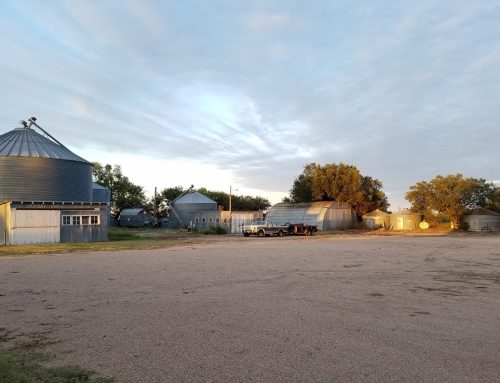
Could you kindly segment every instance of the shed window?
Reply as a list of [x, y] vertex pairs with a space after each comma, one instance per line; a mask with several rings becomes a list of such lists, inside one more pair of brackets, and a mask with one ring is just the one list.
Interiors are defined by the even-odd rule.
[[82, 216], [82, 225], [89, 225], [89, 216]]
[[202, 223], [206, 223], [206, 218], [202, 218]]
[[64, 216], [63, 215], [62, 220], [63, 225], [71, 225], [71, 217], [69, 216]]
[[220, 218], [216, 217], [218, 218], [215, 218], [215, 222], [218, 223], [220, 222]]
[[72, 219], [72, 224], [75, 225], [80, 225], [81, 221], [81, 217], [79, 216], [73, 216]]
[[209, 219], [209, 223], [213, 223], [213, 219], [211, 216]]
[[99, 223], [99, 216], [97, 215], [93, 215], [91, 216], [90, 217], [92, 226], [93, 225], [98, 225]]
[[199, 217], [195, 217], [195, 223], [199, 223]]

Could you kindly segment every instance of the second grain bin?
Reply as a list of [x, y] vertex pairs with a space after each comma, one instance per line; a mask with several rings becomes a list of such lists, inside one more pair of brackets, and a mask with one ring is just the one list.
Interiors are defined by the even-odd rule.
[[390, 228], [390, 214], [386, 212], [377, 209], [373, 211], [362, 216], [363, 226], [368, 229], [375, 230], [381, 228]]
[[421, 221], [421, 214], [412, 212], [410, 209], [403, 209], [390, 215], [390, 228], [393, 230], [415, 230], [418, 228]]

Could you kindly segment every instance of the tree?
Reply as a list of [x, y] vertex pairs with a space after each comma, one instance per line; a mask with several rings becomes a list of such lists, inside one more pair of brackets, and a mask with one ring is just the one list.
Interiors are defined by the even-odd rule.
[[428, 215], [433, 211], [440, 215], [449, 219], [455, 227], [459, 227], [459, 218], [469, 209], [487, 206], [488, 202], [493, 200], [495, 189], [492, 183], [488, 183], [485, 179], [468, 178], [464, 178], [462, 174], [444, 176], [439, 175], [429, 182], [422, 181], [410, 187], [410, 191], [406, 194], [405, 198], [412, 203], [412, 210]]
[[387, 210], [389, 205], [387, 198], [382, 190], [382, 181], [368, 176], [363, 176], [355, 166], [342, 163], [337, 164], [333, 163], [322, 166], [319, 164], [312, 163], [304, 165], [304, 172], [296, 178], [292, 187], [288, 201], [297, 202], [328, 201], [346, 202], [351, 205], [359, 216], [376, 209]]
[[122, 173], [121, 167], [119, 165], [111, 166], [109, 163], [104, 166], [97, 162], [93, 162], [93, 177], [95, 182], [109, 189], [111, 194], [111, 210], [113, 213], [117, 213], [125, 208], [142, 207], [146, 204], [146, 198], [144, 192], [143, 187], [134, 184], [125, 176]]
[[[231, 207], [233, 211], [247, 211], [264, 210], [270, 207], [271, 205], [268, 199], [262, 197], [231, 195]], [[197, 189], [197, 191], [218, 203], [218, 206], [223, 206], [224, 209], [229, 210], [229, 194], [224, 192], [218, 191], [212, 191], [203, 187]]]

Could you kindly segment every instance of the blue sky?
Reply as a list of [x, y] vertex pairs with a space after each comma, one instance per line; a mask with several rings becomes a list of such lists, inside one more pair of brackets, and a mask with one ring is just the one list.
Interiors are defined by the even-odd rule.
[[362, 173], [380, 179], [394, 209], [407, 205], [403, 194], [417, 181], [457, 172], [490, 180], [500, 180], [499, 154], [500, 138], [500, 1], [165, 1], [125, 0], [12, 1], [0, 0], [0, 133], [16, 128], [18, 121], [35, 114], [42, 126], [74, 151], [88, 160], [122, 165], [125, 174], [152, 193], [154, 188], [190, 184], [228, 191], [231, 184], [241, 194], [262, 194], [277, 202], [285, 195], [306, 162], [343, 162], [356, 165]]

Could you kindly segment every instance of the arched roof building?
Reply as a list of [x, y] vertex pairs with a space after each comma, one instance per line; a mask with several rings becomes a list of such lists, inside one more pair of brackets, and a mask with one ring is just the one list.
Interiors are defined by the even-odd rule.
[[300, 223], [312, 225], [317, 225], [318, 230], [324, 230], [343, 229], [351, 227], [356, 222], [356, 217], [354, 211], [348, 204], [331, 201], [317, 201], [319, 202], [301, 203], [278, 203], [271, 207], [266, 216], [266, 220], [279, 225], [289, 223]]

